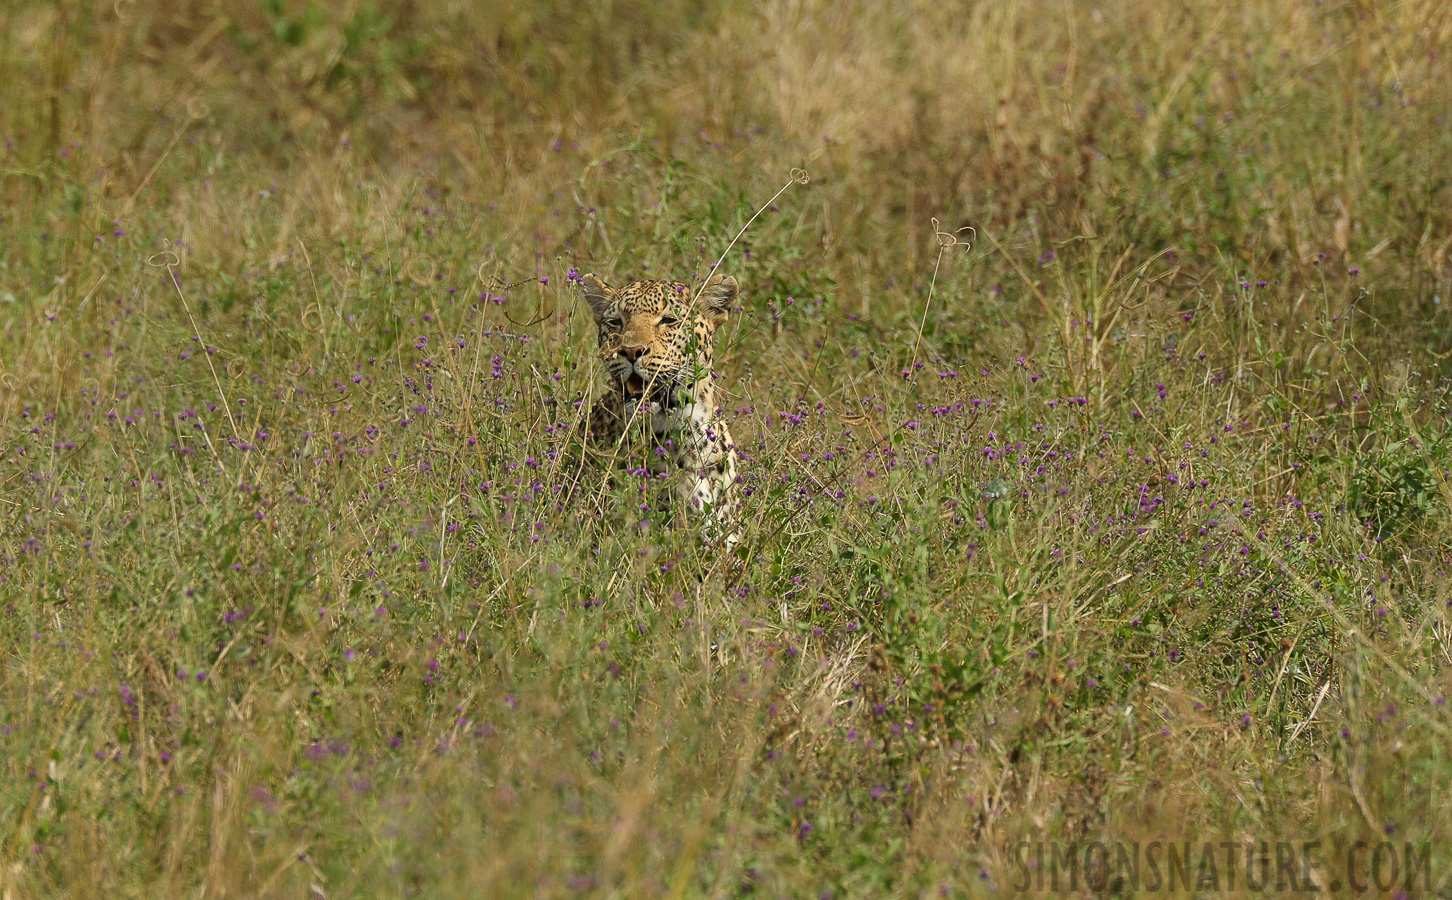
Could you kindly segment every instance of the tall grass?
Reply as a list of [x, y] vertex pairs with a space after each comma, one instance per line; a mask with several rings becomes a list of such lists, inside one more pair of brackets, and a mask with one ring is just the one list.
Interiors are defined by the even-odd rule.
[[[1360, 839], [1430, 847], [1412, 893], [1445, 893], [1451, 883], [1447, 690], [1452, 433], [1446, 423], [1452, 287], [1452, 14], [1441, 2], [1042, 3], [562, 3], [16, 2], [0, 7], [0, 729], [2, 896], [967, 896], [1013, 888], [1025, 837], [1087, 842], [1323, 840], [1338, 860]], [[813, 173], [753, 223], [722, 266], [743, 283], [743, 308], [717, 337], [727, 415], [742, 452], [747, 525], [736, 557], [698, 546], [641, 465], [610, 476], [581, 463], [571, 427], [602, 383], [571, 271], [698, 280], [793, 166]], [[934, 231], [976, 228], [972, 251], [941, 253]]]

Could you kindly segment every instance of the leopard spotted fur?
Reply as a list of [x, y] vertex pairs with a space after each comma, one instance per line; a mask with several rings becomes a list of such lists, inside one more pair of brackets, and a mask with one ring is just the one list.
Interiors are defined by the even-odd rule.
[[613, 446], [639, 430], [631, 425], [644, 418], [650, 439], [679, 471], [675, 494], [682, 505], [703, 515], [706, 540], [723, 543], [729, 551], [739, 540], [740, 493], [737, 484], [737, 455], [732, 437], [716, 401], [712, 369], [715, 333], [733, 308], [740, 290], [734, 277], [712, 276], [695, 297], [686, 284], [668, 281], [636, 281], [614, 289], [591, 274], [582, 278], [583, 291], [598, 330], [598, 352], [607, 373], [607, 388], [590, 413], [587, 428], [593, 440]]

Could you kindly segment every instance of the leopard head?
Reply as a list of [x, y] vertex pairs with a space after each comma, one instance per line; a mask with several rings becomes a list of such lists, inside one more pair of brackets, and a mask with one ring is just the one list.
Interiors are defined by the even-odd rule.
[[699, 297], [685, 284], [669, 281], [635, 281], [615, 289], [591, 274], [582, 279], [585, 296], [598, 329], [599, 352], [611, 381], [628, 397], [659, 402], [664, 407], [673, 407], [681, 393], [694, 394], [697, 384], [709, 375], [713, 359], [715, 330], [726, 320], [740, 292], [735, 277], [714, 274], [701, 289]]

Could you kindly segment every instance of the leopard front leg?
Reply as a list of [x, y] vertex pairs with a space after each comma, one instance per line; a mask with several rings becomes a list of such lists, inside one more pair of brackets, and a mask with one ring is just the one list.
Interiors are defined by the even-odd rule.
[[719, 468], [717, 497], [709, 525], [716, 533], [724, 535], [723, 543], [728, 553], [732, 552], [741, 539], [739, 528], [741, 517], [741, 491], [738, 481], [737, 455], [728, 431], [725, 438], [727, 445], [726, 454]]
[[724, 423], [689, 421], [682, 430], [681, 467], [685, 474], [679, 488], [681, 500], [688, 508], [699, 511], [703, 515], [705, 536], [709, 543], [721, 542], [729, 553], [741, 539], [738, 529], [740, 518], [740, 490], [737, 484], [737, 455], [729, 430]]

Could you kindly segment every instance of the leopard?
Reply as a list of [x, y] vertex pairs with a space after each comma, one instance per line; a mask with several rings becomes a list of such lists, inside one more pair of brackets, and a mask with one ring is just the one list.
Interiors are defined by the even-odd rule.
[[717, 399], [714, 374], [715, 336], [735, 307], [741, 290], [735, 277], [713, 274], [694, 295], [686, 284], [669, 280], [634, 280], [615, 288], [591, 273], [580, 280], [598, 335], [598, 355], [606, 374], [606, 387], [585, 419], [586, 438], [598, 445], [617, 446], [633, 442], [643, 433], [658, 461], [674, 466], [675, 494], [680, 508], [702, 518], [702, 536], [707, 544], [733, 550], [740, 541], [741, 499], [736, 445]]

